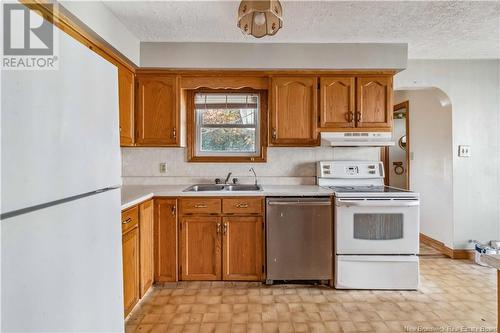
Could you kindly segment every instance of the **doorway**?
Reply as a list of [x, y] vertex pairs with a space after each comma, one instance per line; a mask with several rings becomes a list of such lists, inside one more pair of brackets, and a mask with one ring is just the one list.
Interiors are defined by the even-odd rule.
[[386, 176], [385, 181], [387, 185], [410, 190], [410, 158], [409, 121], [410, 117], [409, 112], [409, 101], [407, 100], [394, 106], [393, 115], [393, 138], [395, 141], [395, 146], [385, 147], [384, 158], [385, 172]]

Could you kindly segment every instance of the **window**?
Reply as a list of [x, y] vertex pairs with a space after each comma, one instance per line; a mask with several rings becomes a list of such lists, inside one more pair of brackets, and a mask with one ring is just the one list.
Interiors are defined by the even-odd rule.
[[263, 103], [262, 93], [258, 91], [197, 91], [192, 93], [193, 107], [192, 111], [194, 126], [190, 160], [195, 161], [217, 161], [217, 157], [222, 161], [259, 161], [264, 159], [261, 132], [261, 111]]

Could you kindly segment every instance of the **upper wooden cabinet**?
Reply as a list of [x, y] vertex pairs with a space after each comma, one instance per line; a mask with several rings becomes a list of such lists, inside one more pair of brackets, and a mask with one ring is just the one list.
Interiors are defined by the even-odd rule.
[[392, 125], [393, 104], [392, 100], [393, 92], [392, 76], [376, 76], [370, 77], [357, 77], [357, 108], [355, 116], [357, 127], [366, 128], [390, 128]]
[[294, 76], [292, 77], [273, 77], [271, 85], [271, 101], [270, 124], [270, 131], [269, 135], [271, 145], [276, 146], [314, 146], [319, 144], [317, 129], [317, 77], [308, 77]]
[[154, 234], [155, 244], [155, 281], [162, 282], [173, 281], [177, 281], [177, 266], [178, 268], [177, 253], [178, 246], [177, 239], [178, 230], [177, 215], [177, 200], [174, 198], [157, 198], [155, 201], [155, 230]]
[[134, 142], [134, 73], [125, 67], [118, 64], [118, 80], [119, 112], [120, 146], [133, 146]]
[[368, 76], [350, 77], [344, 75], [340, 76], [335, 76], [321, 77], [320, 82], [320, 131], [377, 131], [390, 129], [392, 125], [392, 75], [378, 76]]
[[176, 76], [149, 76], [137, 76], [137, 95], [136, 130], [136, 145], [141, 146], [179, 146], [179, 132], [180, 120], [178, 102], [178, 80]]
[[151, 286], [153, 282], [154, 273], [153, 246], [153, 201], [149, 200], [139, 205], [139, 221], [140, 267], [140, 297], [142, 298]]
[[320, 80], [320, 128], [351, 128], [355, 126], [355, 79], [352, 77], [322, 77]]

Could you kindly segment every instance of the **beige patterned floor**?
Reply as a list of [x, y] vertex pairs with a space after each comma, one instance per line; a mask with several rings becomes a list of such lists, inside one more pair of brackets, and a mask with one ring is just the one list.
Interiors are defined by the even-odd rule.
[[478, 266], [463, 260], [453, 260], [434, 255], [427, 249], [429, 255], [423, 256], [421, 262], [421, 287], [419, 291], [343, 291], [320, 287], [297, 285], [284, 285], [268, 287], [258, 283], [184, 282], [155, 287], [136, 307], [126, 322], [126, 332], [355, 332], [413, 332], [432, 328], [434, 332], [472, 332], [462, 328], [490, 328], [489, 333], [496, 330], [496, 270]]

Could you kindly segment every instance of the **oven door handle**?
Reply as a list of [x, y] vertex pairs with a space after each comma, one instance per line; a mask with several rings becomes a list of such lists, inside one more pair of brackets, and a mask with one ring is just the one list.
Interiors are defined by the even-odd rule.
[[357, 201], [351, 200], [337, 200], [337, 205], [342, 206], [373, 207], [412, 207], [419, 206], [419, 200], [408, 201], [386, 200], [361, 200]]

